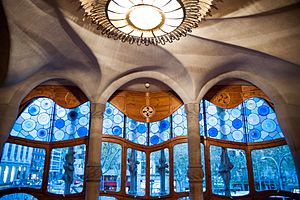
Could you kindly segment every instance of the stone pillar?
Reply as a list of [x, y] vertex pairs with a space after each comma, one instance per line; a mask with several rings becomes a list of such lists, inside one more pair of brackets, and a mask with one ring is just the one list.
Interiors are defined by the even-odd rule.
[[192, 103], [190, 104], [186, 104], [185, 106], [185, 110], [187, 114], [188, 137], [188, 145], [189, 159], [188, 174], [190, 186], [190, 196], [189, 194], [190, 199], [197, 200], [203, 200], [203, 192], [202, 185], [204, 173], [202, 167], [201, 161], [200, 134], [199, 117], [199, 113], [200, 105], [197, 103]]
[[91, 200], [98, 200], [99, 196], [100, 179], [101, 173], [101, 159], [100, 157], [101, 153], [102, 131], [103, 117], [103, 113], [105, 110], [105, 104], [95, 103], [91, 103], [91, 108], [90, 131], [89, 137], [88, 156], [88, 162], [86, 166], [87, 167], [86, 172], [87, 173], [86, 178], [86, 194], [85, 192], [86, 198], [84, 199]]

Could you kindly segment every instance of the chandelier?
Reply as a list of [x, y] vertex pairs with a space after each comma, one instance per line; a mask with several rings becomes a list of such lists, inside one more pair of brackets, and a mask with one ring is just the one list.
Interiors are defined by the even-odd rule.
[[197, 27], [199, 22], [210, 12], [210, 8], [213, 7], [213, 0], [133, 0], [80, 0], [82, 6], [85, 11], [85, 16], [91, 19], [93, 23], [97, 24], [97, 29], [104, 35], [110, 38], [124, 42], [128, 42], [131, 44], [136, 43], [139, 45], [143, 44], [148, 45], [153, 44], [155, 45], [160, 44], [164, 45], [167, 41], [171, 43], [175, 40], [179, 40], [182, 37], [186, 36], [192, 29]]

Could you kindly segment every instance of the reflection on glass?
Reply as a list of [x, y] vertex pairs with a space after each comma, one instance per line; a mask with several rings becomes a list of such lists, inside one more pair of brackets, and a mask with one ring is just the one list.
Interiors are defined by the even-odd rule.
[[169, 153], [168, 149], [163, 149], [158, 151], [150, 153], [150, 192], [151, 196], [160, 196], [169, 194]]
[[255, 189], [258, 191], [271, 190], [283, 190], [293, 192], [299, 192], [299, 185], [296, 172], [294, 161], [290, 151], [287, 145], [283, 145], [285, 146], [281, 146], [270, 148], [257, 150], [253, 150], [251, 153], [252, 155], [253, 169], [255, 185]]
[[73, 147], [57, 148], [53, 149], [51, 153], [51, 158], [49, 175], [48, 182], [48, 192], [59, 194], [69, 194], [78, 193], [82, 192], [83, 188], [84, 170], [85, 165], [85, 161], [86, 145], [82, 144], [83, 145], [71, 146]]
[[237, 149], [233, 149], [220, 147], [216, 146], [211, 146], [210, 149], [211, 171], [212, 187], [213, 193], [226, 196], [241, 196], [249, 194], [248, 175], [246, 162], [245, 151]]
[[0, 181], [1, 189], [17, 187], [41, 188], [43, 176], [44, 169], [45, 153], [45, 149], [29, 147], [21, 145], [6, 143], [4, 146], [0, 166]]
[[145, 152], [144, 152], [129, 148], [127, 151], [127, 164], [126, 177], [127, 181], [126, 188], [126, 193], [132, 195], [139, 196], [143, 196], [145, 195], [146, 177], [146, 156]]
[[122, 153], [122, 149], [121, 145], [115, 143], [107, 142], [103, 142], [102, 145], [102, 155], [101, 159], [102, 173], [100, 184], [100, 190], [109, 191], [120, 191], [121, 185], [121, 167]]
[[29, 194], [23, 193], [15, 193], [13, 194], [9, 194], [4, 196], [0, 198], [2, 200], [12, 200], [10, 199], [19, 200], [36, 200], [38, 199], [33, 196]]
[[174, 146], [174, 190], [177, 192], [184, 192], [189, 191], [189, 180], [187, 176], [188, 168], [188, 144], [186, 143], [182, 143], [184, 144], [179, 144]]

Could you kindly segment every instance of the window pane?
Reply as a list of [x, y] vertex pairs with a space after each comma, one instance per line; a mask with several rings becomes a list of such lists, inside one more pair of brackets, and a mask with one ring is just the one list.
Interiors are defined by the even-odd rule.
[[106, 108], [104, 113], [103, 126], [103, 133], [106, 134], [114, 135], [118, 136], [123, 137], [124, 127], [124, 114], [111, 104], [110, 103], [106, 103]]
[[101, 196], [100, 195], [99, 200], [117, 200], [117, 198], [109, 196]]
[[241, 104], [235, 108], [231, 109], [224, 109], [216, 106], [210, 102], [205, 100], [206, 121], [207, 125], [207, 134], [208, 136], [213, 138], [226, 140], [240, 142], [245, 142], [246, 138], [244, 132], [244, 126], [242, 114], [242, 106]]
[[69, 194], [78, 193], [82, 192], [83, 188], [84, 170], [85, 165], [85, 161], [86, 145], [82, 144], [83, 145], [71, 146], [73, 147], [58, 148], [52, 149], [51, 156], [50, 169], [48, 183], [48, 192], [59, 194]]
[[266, 149], [254, 150], [250, 153], [252, 154], [253, 169], [255, 185], [255, 189], [258, 191], [269, 190], [284, 190], [292, 192], [299, 192], [299, 185], [296, 172], [294, 161], [290, 151], [287, 145], [283, 145], [285, 146], [280, 146]]
[[168, 117], [160, 121], [150, 123], [150, 145], [152, 145], [156, 144], [161, 143], [170, 139], [170, 117]]
[[15, 122], [12, 130], [10, 133], [11, 136], [15, 136], [31, 140], [44, 141], [50, 141], [51, 135], [51, 128], [53, 117], [54, 106], [54, 102], [50, 99], [46, 98], [39, 98], [30, 103], [24, 110], [20, 115]]
[[100, 185], [100, 190], [109, 191], [120, 191], [121, 185], [121, 169], [122, 153], [122, 149], [121, 145], [115, 143], [107, 142], [103, 142], [102, 145], [102, 155], [101, 159], [102, 173]]
[[205, 136], [206, 135], [204, 127], [204, 113], [203, 104], [203, 100], [201, 100], [200, 105], [199, 121], [200, 127], [200, 134], [201, 136]]
[[150, 153], [150, 190], [151, 196], [161, 196], [169, 194], [169, 153], [168, 149], [163, 149], [158, 151]]
[[204, 174], [203, 181], [203, 192], [207, 191], [206, 190], [206, 177], [205, 164], [204, 149], [205, 151], [204, 146], [201, 142], [201, 161]]
[[126, 193], [132, 195], [139, 196], [143, 196], [145, 195], [146, 177], [146, 156], [145, 152], [144, 152], [129, 148], [127, 151], [127, 161], [126, 180], [127, 178], [126, 185]]
[[147, 145], [148, 132], [147, 123], [145, 122], [139, 122], [129, 118], [126, 118], [127, 122], [126, 123], [126, 139], [127, 139], [138, 144], [145, 145]]
[[186, 114], [184, 108], [184, 106], [182, 106], [172, 114], [172, 119], [173, 119], [172, 123], [173, 131], [172, 129], [174, 137], [178, 136], [182, 136], [187, 135], [187, 121]]
[[29, 147], [10, 143], [7, 143], [4, 145], [2, 157], [0, 165], [1, 170], [0, 171], [0, 181], [1, 189], [20, 187], [41, 188], [43, 176], [44, 169], [45, 153], [45, 149]]
[[188, 166], [188, 144], [186, 143], [182, 143], [184, 144], [179, 144], [174, 146], [174, 190], [177, 192], [184, 192], [189, 191], [189, 180], [187, 176]]
[[211, 146], [210, 149], [211, 171], [212, 187], [213, 193], [221, 195], [230, 196], [240, 196], [249, 194], [248, 175], [246, 162], [245, 151], [237, 149], [233, 149], [220, 147], [216, 146]]
[[2, 200], [12, 200], [10, 199], [19, 200], [36, 200], [38, 199], [33, 196], [29, 194], [23, 193], [15, 193], [13, 194], [9, 194], [4, 196], [0, 198]]
[[260, 98], [254, 97], [255, 98], [251, 98], [247, 99], [244, 103], [245, 107], [245, 113], [247, 125], [247, 131], [249, 138], [249, 142], [257, 142], [262, 141], [271, 140], [284, 137], [283, 136], [283, 134], [278, 123], [276, 115], [274, 111], [268, 104], [265, 100]]
[[55, 118], [54, 125], [52, 141], [57, 141], [66, 140], [83, 137], [88, 135], [89, 131], [90, 106], [90, 102], [87, 102], [77, 107], [71, 109], [67, 109], [62, 107], [56, 104], [54, 120]]

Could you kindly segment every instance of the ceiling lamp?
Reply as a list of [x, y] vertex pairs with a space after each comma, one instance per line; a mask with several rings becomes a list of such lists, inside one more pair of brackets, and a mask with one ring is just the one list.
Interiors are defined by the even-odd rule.
[[164, 44], [167, 42], [172, 42], [175, 40], [179, 40], [181, 36], [186, 36], [187, 32], [191, 32], [192, 28], [196, 28], [201, 20], [209, 13], [210, 9], [213, 5], [213, 0], [204, 0], [200, 1], [196, 0], [80, 0], [81, 4], [85, 11], [85, 15], [90, 18], [92, 22], [98, 25], [97, 29], [101, 31], [102, 34], [108, 37], [125, 42], [133, 43], [149, 45], [150, 44]]

